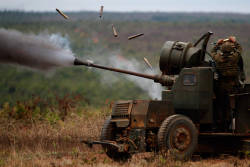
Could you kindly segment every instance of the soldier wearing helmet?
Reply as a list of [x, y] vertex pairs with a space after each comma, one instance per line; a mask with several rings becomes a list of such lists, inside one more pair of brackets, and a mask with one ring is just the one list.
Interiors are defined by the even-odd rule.
[[220, 82], [224, 82], [227, 84], [222, 87], [225, 87], [230, 93], [234, 87], [238, 87], [239, 85], [239, 81], [244, 82], [245, 80], [245, 75], [243, 67], [243, 62], [241, 54], [242, 53], [242, 49], [238, 42], [237, 42], [235, 37], [230, 37], [227, 39], [220, 39], [214, 47], [211, 53], [213, 58], [216, 63], [216, 69], [218, 73]]
[[218, 41], [212, 50], [211, 54], [216, 64], [216, 71], [218, 75], [218, 78], [215, 83], [216, 104], [218, 108], [219, 113], [216, 113], [217, 120], [219, 120], [219, 124], [223, 126], [223, 129], [225, 129], [229, 126], [231, 119], [231, 117], [230, 110], [232, 113], [230, 105], [229, 94], [238, 89], [241, 87], [241, 82], [245, 82], [245, 75], [243, 67], [243, 60], [241, 55], [242, 51], [242, 49], [239, 43], [237, 42], [235, 37], [230, 37], [227, 39], [222, 39], [218, 40]]

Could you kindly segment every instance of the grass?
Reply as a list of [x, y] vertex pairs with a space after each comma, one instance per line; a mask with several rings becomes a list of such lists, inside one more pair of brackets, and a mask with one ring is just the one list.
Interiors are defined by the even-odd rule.
[[67, 167], [75, 166], [111, 166], [134, 166], [139, 167], [150, 166], [161, 167], [159, 166], [174, 167], [191, 167], [189, 166], [196, 167], [233, 167], [237, 166], [242, 167], [249, 167], [249, 161], [245, 159], [246, 160], [240, 160], [233, 157], [225, 159], [209, 159], [193, 162], [188, 162], [182, 163], [184, 162], [165, 160], [167, 161], [162, 162], [158, 156], [154, 156], [141, 154], [135, 155], [129, 162], [121, 164], [110, 160], [105, 157], [106, 156], [97, 152], [93, 152], [92, 154], [87, 153], [83, 153], [76, 157], [71, 155], [59, 156], [52, 155], [41, 152], [36, 154], [32, 153], [20, 154], [21, 153], [12, 152], [10, 156], [4, 160], [1, 161], [2, 165], [11, 166], [25, 166], [29, 167], [30, 166], [69, 166]]
[[[175, 161], [170, 158], [165, 158], [160, 155], [153, 153], [142, 153], [134, 155], [128, 162], [122, 163], [115, 162], [107, 157], [101, 147], [97, 145], [90, 149], [79, 141], [83, 139], [99, 139], [100, 131], [105, 119], [111, 112], [111, 107], [108, 106], [98, 109], [87, 106], [80, 108], [74, 107], [68, 110], [66, 116], [62, 117], [59, 116], [56, 121], [51, 121], [48, 119], [43, 119], [37, 114], [32, 117], [27, 117], [24, 113], [22, 118], [18, 117], [13, 117], [9, 112], [13, 111], [13, 107], [9, 106], [7, 107], [12, 111], [7, 112], [7, 108], [1, 110], [2, 114], [0, 121], [0, 166], [10, 166], [31, 167], [36, 166], [43, 167], [47, 166], [54, 167], [94, 166], [102, 166], [106, 167], [111, 166], [122, 166], [127, 167], [131, 166], [142, 167], [148, 166], [159, 167], [163, 166], [170, 167], [211, 167], [250, 167], [250, 158], [241, 159], [232, 156], [211, 158], [198, 158], [198, 159], [186, 162]], [[22, 111], [30, 116], [30, 112]], [[50, 110], [51, 115], [56, 114], [51, 111]], [[24, 108], [28, 108], [24, 104]], [[58, 110], [56, 106], [54, 110]]]

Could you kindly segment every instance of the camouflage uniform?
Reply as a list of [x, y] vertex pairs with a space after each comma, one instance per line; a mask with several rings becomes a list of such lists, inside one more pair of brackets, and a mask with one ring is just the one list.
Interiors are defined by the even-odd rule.
[[228, 39], [224, 40], [219, 40], [213, 49], [211, 53], [213, 58], [216, 63], [216, 69], [219, 76], [218, 80], [218, 84], [222, 86], [221, 87], [229, 92], [231, 92], [233, 88], [237, 88], [240, 84], [239, 80], [243, 81], [245, 80], [245, 76], [243, 68], [243, 63], [241, 55], [242, 49], [240, 45], [239, 45], [236, 41]]
[[237, 43], [234, 37], [230, 37], [229, 39], [221, 40], [218, 41], [212, 50], [211, 54], [216, 64], [216, 70], [218, 74], [218, 79], [215, 83], [215, 92], [217, 100], [216, 101], [216, 105], [218, 113], [215, 114], [217, 118], [216, 118], [223, 127], [221, 128], [225, 129], [228, 127], [228, 123], [229, 123], [231, 119], [230, 112], [231, 111], [230, 104], [229, 95], [234, 89], [237, 90], [240, 86], [240, 80], [243, 81], [245, 80], [245, 76], [243, 68], [243, 61], [241, 55], [242, 50], [241, 46]]

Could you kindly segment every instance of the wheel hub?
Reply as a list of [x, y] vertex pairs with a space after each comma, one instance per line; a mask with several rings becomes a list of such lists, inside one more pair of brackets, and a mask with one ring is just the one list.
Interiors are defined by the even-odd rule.
[[191, 135], [188, 129], [184, 127], [178, 127], [175, 132], [173, 138], [173, 144], [176, 149], [180, 151], [182, 151], [186, 150], [191, 142]]

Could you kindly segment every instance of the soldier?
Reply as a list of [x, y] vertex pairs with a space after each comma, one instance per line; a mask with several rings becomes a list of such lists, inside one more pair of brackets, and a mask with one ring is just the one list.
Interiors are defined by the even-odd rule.
[[245, 75], [243, 67], [243, 60], [241, 55], [242, 49], [238, 42], [237, 42], [235, 37], [230, 37], [227, 39], [220, 39], [216, 44], [212, 50], [211, 54], [216, 64], [216, 70], [218, 74], [218, 80], [216, 80], [215, 85], [216, 103], [217, 113], [215, 113], [217, 124], [221, 126], [224, 129], [228, 129], [230, 123], [232, 118], [230, 113], [231, 109], [230, 105], [229, 94], [236, 90], [238, 90], [241, 86], [241, 82], [245, 82]]

